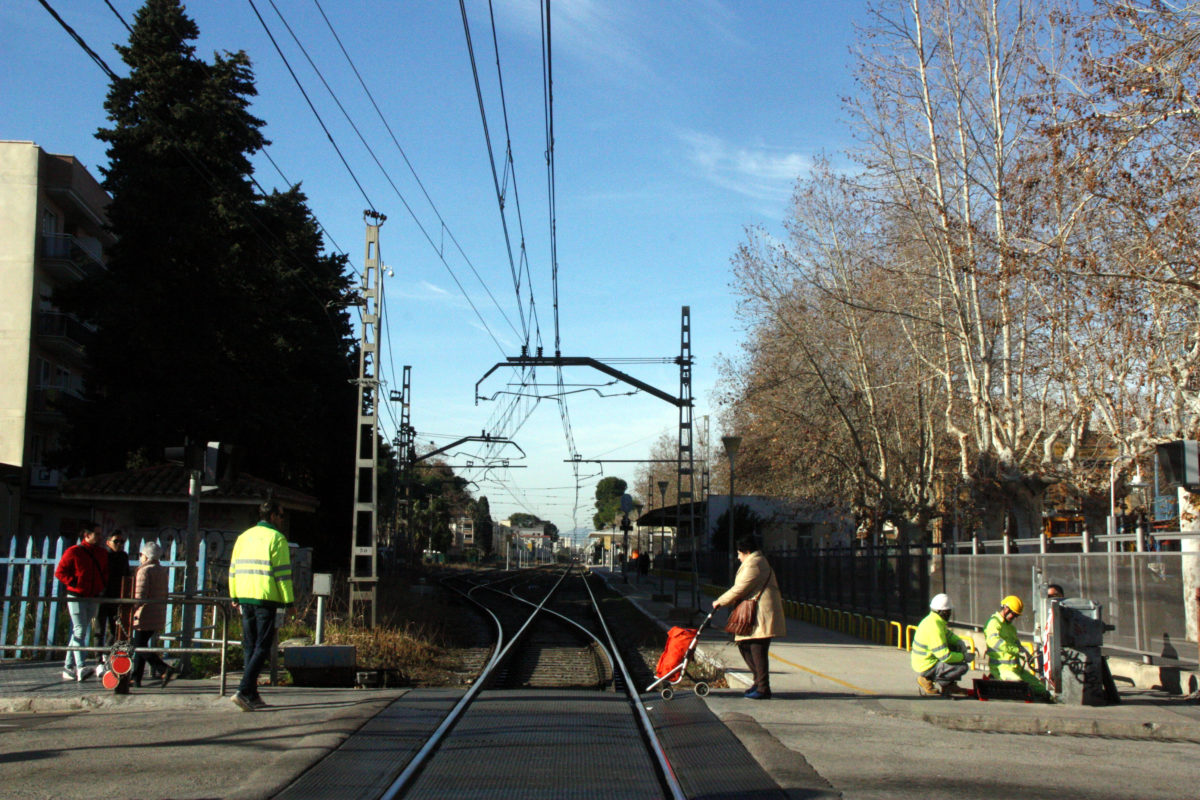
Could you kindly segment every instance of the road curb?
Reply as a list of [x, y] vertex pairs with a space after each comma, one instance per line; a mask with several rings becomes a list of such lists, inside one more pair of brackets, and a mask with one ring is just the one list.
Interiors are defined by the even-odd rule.
[[728, 712], [717, 717], [738, 739], [753, 757], [790, 798], [817, 800], [821, 798], [839, 798], [843, 795], [812, 767], [802, 754], [787, 747], [750, 715], [738, 712]]
[[160, 693], [139, 695], [120, 695], [98, 692], [93, 694], [50, 696], [0, 697], [0, 713], [46, 713], [70, 711], [153, 711], [165, 709], [201, 709], [220, 708], [222, 700], [233, 710], [237, 710], [229, 702], [228, 694], [224, 699], [214, 693], [169, 695]]
[[1091, 736], [1096, 737], [1200, 743], [1200, 732], [1195, 724], [1102, 720], [1075, 718], [1053, 718], [1035, 714], [1027, 717], [997, 717], [979, 714], [947, 714], [928, 712], [901, 712], [896, 715], [919, 720], [950, 730], [1035, 735]]

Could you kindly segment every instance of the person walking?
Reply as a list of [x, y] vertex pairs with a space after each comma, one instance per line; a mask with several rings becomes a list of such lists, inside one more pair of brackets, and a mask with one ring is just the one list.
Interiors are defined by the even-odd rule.
[[260, 521], [240, 535], [234, 546], [229, 573], [229, 594], [242, 614], [244, 671], [239, 688], [231, 700], [244, 711], [253, 711], [267, 706], [258, 693], [258, 678], [273, 646], [276, 629], [276, 610], [289, 606], [294, 601], [289, 545], [281, 530], [284, 519], [282, 508], [276, 501], [270, 499], [261, 504], [259, 511]]
[[970, 665], [966, 658], [967, 647], [964, 641], [949, 629], [948, 622], [952, 612], [952, 604], [947, 594], [939, 593], [932, 598], [929, 613], [918, 626], [912, 642], [910, 661], [912, 669], [918, 673], [917, 681], [922, 694], [947, 696], [968, 694], [967, 690], [959, 686], [957, 682], [968, 670]]
[[139, 559], [140, 563], [135, 576], [134, 599], [142, 601], [134, 606], [133, 617], [133, 639], [134, 655], [132, 679], [135, 686], [141, 688], [145, 665], [148, 662], [161, 673], [161, 687], [165, 688], [172, 679], [178, 675], [178, 669], [169, 665], [158, 653], [143, 653], [141, 648], [149, 647], [156, 633], [165, 627], [166, 600], [168, 593], [168, 570], [160, 563], [161, 547], [155, 542], [145, 542], [140, 550]]
[[[108, 578], [103, 596], [107, 598], [118, 598], [122, 597], [123, 581], [131, 575], [129, 559], [124, 549], [126, 540], [122, 530], [117, 529], [108, 534], [107, 539]], [[121, 632], [119, 619], [122, 606], [111, 603], [101, 603], [97, 615], [97, 632], [101, 646], [110, 647], [120, 640]]]
[[713, 602], [713, 609], [735, 605], [743, 600], [758, 597], [754, 629], [747, 635], [734, 635], [739, 650], [752, 675], [753, 684], [743, 695], [750, 699], [771, 699], [771, 692], [769, 674], [769, 648], [772, 637], [786, 635], [786, 625], [781, 593], [777, 578], [764, 555], [758, 549], [752, 536], [745, 536], [738, 539], [735, 545], [740, 564], [732, 586]]
[[[107, 548], [100, 544], [100, 525], [93, 522], [84, 526], [80, 534], [80, 542], [68, 548], [56, 566], [55, 577], [66, 589], [68, 610], [71, 622], [71, 633], [67, 647], [88, 647], [93, 619], [96, 615], [99, 597], [103, 595], [107, 584], [108, 570]], [[86, 666], [86, 654], [81, 650], [67, 649], [62, 676], [64, 680], [84, 681], [94, 673], [94, 668]]]

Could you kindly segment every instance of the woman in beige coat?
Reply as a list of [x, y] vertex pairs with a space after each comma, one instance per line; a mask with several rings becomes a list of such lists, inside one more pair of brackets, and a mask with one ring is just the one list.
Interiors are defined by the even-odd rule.
[[750, 699], [771, 699], [768, 653], [771, 637], [786, 635], [786, 622], [778, 580], [766, 558], [757, 548], [752, 537], [740, 537], [736, 543], [737, 555], [740, 565], [731, 588], [713, 602], [713, 608], [732, 607], [745, 599], [758, 597], [754, 629], [746, 636], [734, 636], [740, 651], [753, 677], [753, 684], [744, 696]]
[[160, 564], [161, 547], [153, 542], [145, 542], [140, 550], [140, 566], [136, 572], [134, 598], [143, 602], [135, 605], [133, 616], [134, 635], [133, 639], [134, 657], [132, 680], [137, 687], [141, 688], [144, 669], [147, 662], [162, 672], [161, 686], [165, 688], [170, 681], [178, 675], [178, 670], [168, 664], [156, 653], [142, 653], [141, 648], [149, 647], [155, 634], [165, 627], [166, 607], [165, 603], [168, 595], [168, 569]]

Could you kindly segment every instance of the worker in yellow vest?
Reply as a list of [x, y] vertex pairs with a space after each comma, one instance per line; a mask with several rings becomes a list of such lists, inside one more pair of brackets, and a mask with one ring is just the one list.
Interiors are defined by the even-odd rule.
[[233, 550], [229, 572], [229, 594], [242, 615], [244, 669], [239, 689], [231, 700], [244, 711], [254, 711], [268, 706], [258, 693], [258, 677], [274, 646], [278, 610], [291, 605], [294, 600], [289, 544], [281, 530], [285, 518], [282, 506], [272, 498], [259, 506], [260, 521], [239, 536]]
[[1023, 603], [1019, 597], [1011, 595], [1002, 600], [999, 610], [990, 617], [984, 627], [984, 631], [989, 673], [992, 678], [1004, 680], [1021, 680], [1028, 684], [1033, 694], [1043, 699], [1049, 696], [1043, 683], [1023, 665], [1026, 652], [1020, 643], [1013, 621], [1023, 613]]
[[952, 606], [949, 596], [940, 592], [932, 598], [929, 613], [918, 626], [911, 646], [911, 665], [913, 670], [918, 673], [917, 682], [922, 695], [963, 696], [969, 694], [967, 690], [959, 686], [957, 682], [969, 669], [966, 642], [949, 630], [948, 621], [952, 612]]

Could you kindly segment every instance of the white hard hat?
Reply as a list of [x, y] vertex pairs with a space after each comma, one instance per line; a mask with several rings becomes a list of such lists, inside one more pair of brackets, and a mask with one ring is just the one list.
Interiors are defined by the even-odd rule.
[[952, 610], [952, 604], [948, 595], [944, 593], [939, 593], [933, 597], [930, 603], [930, 609], [934, 611], [945, 611]]

